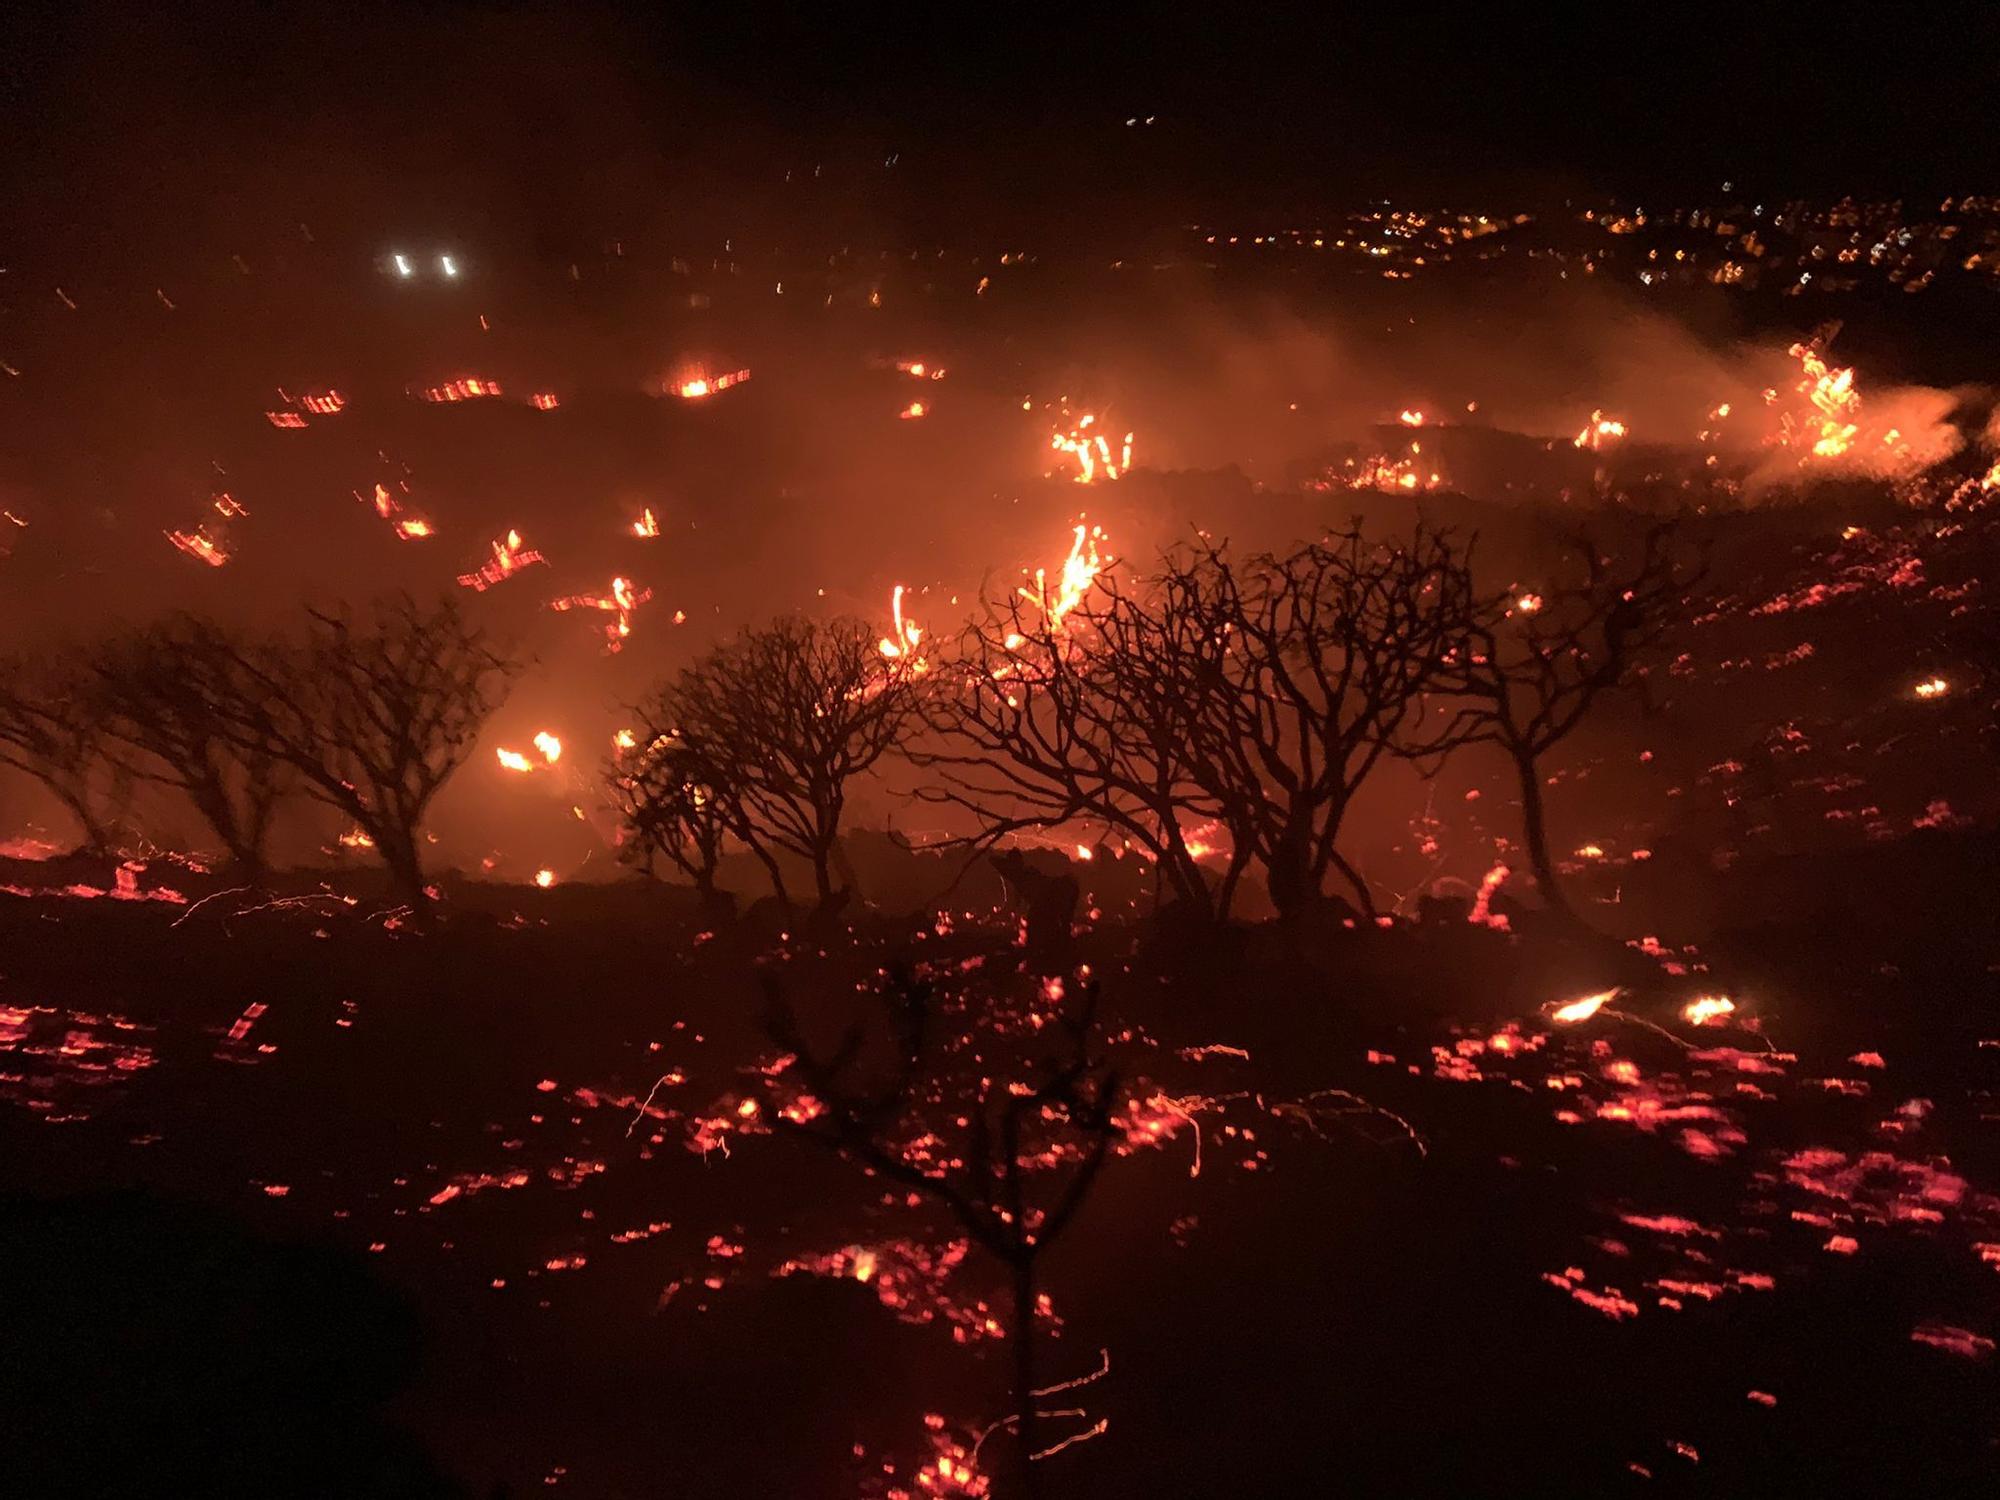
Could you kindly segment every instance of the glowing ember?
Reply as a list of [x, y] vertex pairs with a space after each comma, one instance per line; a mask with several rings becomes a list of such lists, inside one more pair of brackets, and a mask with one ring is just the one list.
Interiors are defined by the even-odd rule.
[[299, 404], [303, 409], [316, 415], [329, 416], [340, 412], [347, 404], [344, 396], [339, 391], [329, 390], [324, 392], [308, 394], [300, 398]]
[[631, 529], [635, 536], [648, 539], [658, 537], [660, 533], [658, 523], [652, 510], [648, 507], [643, 510], [640, 518], [633, 522]]
[[510, 577], [516, 572], [530, 565], [547, 562], [538, 550], [525, 550], [522, 538], [518, 531], [511, 530], [504, 536], [491, 543], [492, 559], [474, 572], [458, 575], [457, 583], [481, 592]]
[[1590, 1019], [1619, 993], [1616, 987], [1585, 996], [1562, 1005], [1550, 1012], [1550, 1019], [1559, 1024], [1576, 1024]]
[[341, 847], [349, 849], [369, 849], [374, 847], [374, 840], [368, 833], [357, 827], [342, 833], [338, 840]]
[[1737, 1008], [1732, 1000], [1725, 996], [1702, 996], [1692, 1000], [1682, 1009], [1682, 1016], [1688, 1023], [1698, 1026], [1713, 1024], [1733, 1014]]
[[1529, 592], [1518, 595], [1515, 600], [1515, 609], [1524, 614], [1533, 614], [1539, 612], [1544, 606], [1544, 600], [1541, 595]]
[[420, 392], [420, 398], [429, 403], [452, 403], [473, 399], [498, 397], [504, 393], [499, 382], [490, 379], [471, 377], [456, 380], [440, 386], [426, 388]]

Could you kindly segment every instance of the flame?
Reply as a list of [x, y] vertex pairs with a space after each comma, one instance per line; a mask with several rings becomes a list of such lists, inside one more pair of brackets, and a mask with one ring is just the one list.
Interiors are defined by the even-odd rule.
[[175, 530], [164, 533], [177, 549], [211, 566], [220, 567], [229, 561], [230, 554], [223, 545], [202, 526], [198, 526], [191, 532]]
[[899, 412], [899, 418], [905, 420], [921, 419], [927, 415], [927, 409], [924, 403], [920, 401], [913, 401]]
[[307, 411], [316, 415], [329, 416], [340, 412], [346, 405], [346, 398], [337, 390], [328, 390], [324, 392], [303, 395], [298, 404]]
[[304, 429], [308, 424], [306, 419], [298, 413], [290, 411], [266, 411], [266, 417], [272, 426], [283, 429]]
[[895, 367], [898, 371], [919, 379], [938, 380], [944, 378], [947, 372], [943, 367], [929, 365], [922, 360], [896, 360]]
[[407, 540], [428, 538], [434, 534], [430, 523], [421, 519], [411, 518], [399, 520], [395, 523], [394, 530], [399, 539]]
[[751, 372], [748, 368], [713, 376], [698, 374], [675, 385], [669, 385], [669, 390], [683, 399], [691, 400], [703, 398], [728, 389], [751, 378]]
[[506, 770], [519, 773], [531, 772], [534, 768], [533, 762], [524, 754], [507, 748], [499, 748], [495, 752], [500, 765]]
[[357, 827], [340, 834], [338, 841], [342, 847], [352, 849], [366, 849], [374, 847], [374, 839], [361, 828]]
[[560, 403], [555, 393], [551, 392], [535, 392], [529, 398], [529, 404], [537, 410], [546, 411], [556, 409]]
[[1559, 1006], [1550, 1012], [1550, 1018], [1558, 1024], [1574, 1024], [1590, 1019], [1620, 992], [1616, 987], [1588, 995]]
[[636, 747], [637, 742], [635, 733], [630, 728], [622, 728], [614, 733], [612, 740], [615, 751], [620, 752], [628, 751]]
[[1933, 700], [1947, 694], [1951, 686], [1945, 678], [1935, 676], [1916, 683], [1913, 690], [1916, 697], [1921, 700]]
[[1594, 451], [1623, 439], [1629, 430], [1623, 421], [1608, 417], [1600, 410], [1594, 409], [1589, 420], [1573, 441], [1575, 446], [1580, 449], [1587, 448]]
[[1782, 441], [1793, 447], [1810, 440], [1809, 458], [1835, 459], [1848, 453], [1860, 428], [1861, 399], [1855, 387], [1855, 371], [1851, 368], [1829, 366], [1816, 348], [1806, 344], [1793, 344], [1787, 352], [1801, 361], [1802, 377], [1795, 389], [1807, 398], [1817, 415], [1808, 419], [1802, 432], [1795, 433], [1787, 417]]
[[1538, 594], [1530, 592], [1517, 596], [1514, 602], [1516, 609], [1525, 614], [1533, 614], [1539, 612], [1544, 606], [1545, 600]]
[[[1062, 566], [1055, 594], [1050, 594], [1046, 570], [1035, 569], [1033, 588], [1022, 586], [1019, 594], [1040, 609], [1052, 628], [1060, 628], [1064, 619], [1080, 602], [1111, 560], [1100, 556], [1099, 543], [1104, 536], [1103, 528], [1080, 523], [1073, 528], [1072, 546]], [[1011, 633], [1007, 640], [1010, 648], [1019, 642]]]
[[1127, 431], [1115, 459], [1108, 439], [1100, 432], [1091, 432], [1097, 421], [1096, 415], [1085, 413], [1067, 432], [1057, 431], [1051, 437], [1051, 450], [1074, 458], [1078, 467], [1073, 481], [1082, 484], [1095, 483], [1098, 479], [1115, 480], [1130, 469], [1134, 434]]
[[554, 734], [548, 731], [539, 731], [533, 738], [533, 744], [541, 753], [548, 764], [554, 764], [560, 759], [563, 747], [560, 739]]
[[458, 575], [457, 583], [481, 592], [513, 575], [517, 571], [533, 564], [547, 562], [539, 550], [523, 550], [523, 540], [518, 531], [512, 530], [491, 543], [492, 560], [471, 573]]
[[537, 870], [533, 878], [535, 885], [542, 889], [552, 888], [557, 882], [556, 873], [551, 869], [546, 867]]
[[640, 518], [633, 522], [631, 528], [634, 535], [641, 538], [655, 538], [659, 536], [660, 530], [653, 511], [648, 507], [643, 510]]
[[916, 652], [923, 635], [921, 627], [905, 617], [903, 603], [907, 587], [899, 584], [894, 587], [892, 598], [893, 632], [879, 641], [879, 648], [885, 659], [910, 661], [916, 670], [923, 671], [925, 664]]
[[603, 626], [609, 654], [619, 651], [631, 633], [630, 618], [633, 612], [652, 597], [652, 589], [635, 589], [630, 580], [620, 576], [612, 579], [607, 593], [602, 595], [584, 594], [569, 596], [551, 601], [549, 607], [554, 610], [591, 609], [611, 614], [614, 618]]
[[1733, 1000], [1726, 996], [1712, 995], [1698, 997], [1690, 1001], [1682, 1010], [1683, 1018], [1690, 1024], [1699, 1026], [1712, 1024], [1734, 1013], [1736, 1009]]
[[501, 385], [495, 380], [478, 377], [466, 377], [438, 386], [425, 388], [420, 394], [424, 401], [432, 403], [458, 402], [469, 399], [497, 397], [503, 394]]
[[1406, 409], [1399, 412], [1399, 421], [1405, 425], [1416, 427], [1424, 425], [1426, 419], [1424, 413], [1419, 410]]

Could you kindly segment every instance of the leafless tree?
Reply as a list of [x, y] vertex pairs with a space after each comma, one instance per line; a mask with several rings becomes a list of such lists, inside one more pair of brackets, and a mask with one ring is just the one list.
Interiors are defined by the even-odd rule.
[[500, 705], [522, 665], [467, 620], [454, 599], [426, 606], [403, 594], [377, 603], [368, 619], [357, 621], [350, 613], [309, 610], [301, 639], [237, 645], [230, 653], [230, 673], [217, 679], [216, 705], [226, 735], [244, 752], [293, 769], [310, 794], [349, 818], [373, 841], [398, 893], [423, 915], [428, 909], [420, 850], [422, 823], [433, 799], [469, 754], [484, 723]]
[[1223, 808], [1195, 781], [1193, 751], [1201, 703], [1188, 684], [1214, 680], [1220, 647], [1197, 614], [1156, 601], [1143, 581], [1127, 583], [1108, 571], [1060, 618], [1023, 592], [989, 599], [943, 659], [929, 703], [930, 737], [912, 757], [930, 774], [915, 795], [969, 813], [979, 824], [974, 843], [990, 843], [1022, 830], [1092, 822], [1117, 831], [1154, 861], [1160, 884], [1189, 911], [1206, 917], [1226, 910], [1236, 869], [1215, 889], [1190, 844], [1190, 828], [1220, 818]]
[[79, 651], [61, 648], [34, 657], [15, 656], [0, 660], [0, 763], [21, 771], [43, 785], [79, 824], [85, 851], [102, 854], [111, 851], [115, 841], [111, 815], [99, 806], [105, 787], [119, 782], [118, 768], [108, 755], [109, 738], [92, 689], [92, 677], [86, 657]]
[[1570, 921], [1578, 917], [1562, 890], [1548, 837], [1543, 789], [1543, 757], [1572, 733], [1604, 696], [1630, 684], [1671, 623], [1672, 611], [1693, 582], [1673, 557], [1674, 527], [1666, 522], [1648, 528], [1635, 556], [1620, 568], [1584, 530], [1569, 538], [1577, 575], [1569, 583], [1512, 590], [1483, 602], [1468, 651], [1454, 663], [1449, 691], [1455, 708], [1432, 728], [1417, 727], [1410, 749], [1429, 758], [1462, 744], [1489, 742], [1506, 754], [1518, 781], [1528, 862], [1547, 908]]
[[656, 860], [663, 858], [693, 882], [707, 907], [713, 908], [721, 899], [715, 883], [728, 832], [725, 810], [729, 800], [723, 788], [723, 768], [705, 765], [671, 729], [658, 726], [642, 711], [645, 727], [632, 747], [612, 757], [605, 775], [625, 837], [623, 856], [652, 875]]
[[1052, 982], [1042, 993], [1054, 1005], [1039, 1028], [1015, 1028], [1033, 1040], [1003, 1060], [1007, 1039], [984, 1027], [976, 1050], [952, 1045], [959, 1026], [939, 1014], [939, 998], [928, 983], [899, 971], [882, 992], [883, 1018], [875, 1033], [857, 1021], [831, 1050], [816, 1050], [777, 981], [767, 981], [767, 1027], [774, 1041], [794, 1061], [787, 1067], [760, 1075], [767, 1118], [775, 1127], [824, 1144], [875, 1175], [904, 1186], [943, 1206], [970, 1237], [1008, 1269], [1013, 1299], [1013, 1417], [1022, 1490], [1031, 1490], [1039, 1420], [1034, 1331], [1039, 1261], [1083, 1206], [1121, 1133], [1122, 1082], [1101, 1050], [1098, 1032], [1099, 988], [1094, 981]]
[[810, 863], [821, 908], [831, 905], [840, 864], [840, 829], [850, 783], [902, 744], [915, 719], [919, 678], [911, 663], [885, 656], [869, 628], [859, 620], [786, 617], [740, 634], [684, 670], [660, 694], [650, 714], [663, 730], [671, 732], [717, 798], [723, 825], [763, 863], [781, 900], [789, 900], [777, 855], [788, 852]]
[[212, 622], [183, 616], [119, 636], [99, 647], [93, 655], [94, 696], [101, 708], [107, 733], [132, 755], [121, 755], [133, 775], [180, 790], [206, 822], [247, 879], [259, 881], [267, 872], [266, 847], [276, 806], [295, 778], [263, 745], [230, 736], [224, 706], [245, 693], [246, 643]]
[[1373, 543], [1355, 528], [1237, 564], [1221, 546], [1210, 544], [1169, 556], [1159, 590], [1164, 614], [1192, 618], [1173, 632], [1215, 642], [1220, 649], [1183, 658], [1209, 676], [1183, 683], [1179, 691], [1198, 706], [1190, 719], [1191, 776], [1218, 808], [1241, 849], [1263, 863], [1273, 903], [1287, 916], [1322, 894], [1331, 872], [1345, 880], [1367, 913], [1375, 909], [1369, 885], [1338, 847], [1342, 822], [1353, 798], [1464, 644], [1473, 623], [1473, 589], [1467, 559], [1446, 534], [1419, 526], [1407, 541]]

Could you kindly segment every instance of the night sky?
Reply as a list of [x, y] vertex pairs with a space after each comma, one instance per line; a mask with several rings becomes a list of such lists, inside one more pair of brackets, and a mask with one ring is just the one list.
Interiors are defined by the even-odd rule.
[[1217, 6], [872, 7], [352, 5], [325, 8], [83, 5], [13, 20], [0, 60], [9, 213], [0, 251], [21, 258], [51, 235], [65, 252], [230, 227], [245, 216], [408, 224], [417, 215], [556, 255], [577, 239], [648, 228], [664, 217], [726, 233], [828, 221], [914, 242], [1020, 231], [1073, 242], [1211, 217], [1308, 214], [1375, 198], [1532, 202], [1581, 193], [1712, 195], [1726, 179], [1756, 194], [1955, 194], [1994, 187], [1990, 108], [2000, 36], [1996, 15], [1841, 6], [1461, 13], [1447, 7], [1323, 7], [1311, 15]]

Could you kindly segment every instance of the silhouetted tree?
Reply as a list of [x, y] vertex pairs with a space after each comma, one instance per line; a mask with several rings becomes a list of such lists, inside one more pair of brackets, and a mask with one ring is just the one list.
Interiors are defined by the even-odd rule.
[[766, 979], [767, 1029], [791, 1063], [760, 1075], [770, 1124], [830, 1147], [862, 1168], [940, 1203], [969, 1236], [1008, 1269], [1013, 1301], [1013, 1420], [1022, 1490], [1031, 1490], [1038, 1420], [1034, 1330], [1039, 1259], [1073, 1221], [1120, 1137], [1121, 1078], [1101, 1052], [1098, 1032], [1099, 986], [1093, 981], [1044, 983], [1040, 1026], [1018, 1028], [1026, 1043], [1011, 1050], [998, 1028], [981, 1028], [978, 1049], [958, 1045], [958, 1025], [939, 1014], [938, 997], [930, 984], [899, 970], [882, 990], [882, 1022], [876, 1032], [856, 1021], [829, 1052], [814, 1048], [778, 981]]
[[1323, 894], [1328, 874], [1337, 871], [1370, 914], [1375, 909], [1368, 883], [1339, 850], [1339, 831], [1350, 803], [1466, 640], [1473, 623], [1474, 592], [1466, 559], [1445, 534], [1419, 526], [1407, 542], [1370, 542], [1355, 528], [1238, 564], [1214, 543], [1169, 556], [1159, 590], [1159, 610], [1167, 617], [1192, 616], [1191, 625], [1174, 624], [1172, 634], [1215, 642], [1216, 650], [1184, 655], [1180, 661], [1203, 674], [1178, 688], [1197, 707], [1189, 717], [1191, 778], [1207, 793], [1241, 849], [1263, 863], [1273, 904], [1287, 916]]
[[404, 594], [377, 603], [368, 619], [358, 622], [349, 614], [309, 610], [301, 639], [233, 645], [227, 673], [214, 678], [216, 710], [228, 736], [245, 754], [263, 757], [295, 770], [308, 793], [348, 817], [370, 837], [398, 892], [424, 915], [428, 904], [419, 849], [423, 820], [435, 796], [470, 753], [481, 728], [503, 701], [522, 664], [502, 650], [449, 599], [425, 607]]
[[263, 745], [229, 734], [225, 705], [248, 692], [246, 643], [212, 622], [183, 616], [119, 636], [99, 647], [93, 656], [94, 692], [108, 734], [138, 756], [124, 757], [132, 774], [181, 791], [224, 846], [243, 876], [255, 882], [267, 873], [266, 848], [275, 807], [294, 777]]
[[647, 725], [632, 748], [613, 757], [607, 768], [607, 782], [626, 838], [620, 856], [653, 874], [656, 859], [663, 858], [693, 882], [707, 907], [714, 908], [721, 898], [715, 883], [727, 833], [724, 794], [720, 792], [722, 768], [704, 765], [679, 737], [642, 716]]
[[119, 782], [119, 769], [108, 755], [109, 737], [98, 709], [88, 662], [82, 653], [64, 648], [33, 657], [15, 656], [0, 660], [0, 762], [39, 781], [78, 823], [87, 852], [103, 854], [113, 849], [112, 817], [98, 802], [107, 784]]
[[681, 672], [656, 699], [648, 717], [675, 740], [691, 765], [705, 768], [700, 782], [714, 793], [722, 824], [763, 863], [781, 900], [789, 900], [777, 856], [786, 851], [809, 862], [822, 909], [835, 898], [841, 822], [850, 783], [901, 745], [915, 720], [918, 674], [910, 662], [885, 656], [868, 626], [852, 618], [823, 622], [790, 616], [742, 633]]
[[1202, 702], [1197, 685], [1215, 681], [1221, 647], [1198, 614], [1150, 599], [1143, 583], [1127, 584], [1108, 571], [1060, 618], [1025, 591], [985, 600], [983, 615], [966, 627], [942, 663], [928, 705], [932, 736], [912, 756], [931, 776], [915, 793], [920, 799], [963, 809], [979, 822], [973, 843], [992, 843], [1020, 830], [1094, 821], [1117, 831], [1154, 861], [1158, 879], [1189, 912], [1205, 917], [1226, 909], [1236, 870], [1214, 891], [1190, 841], [1189, 825], [1220, 819], [1223, 810], [1195, 779], [1193, 754]]
[[1453, 663], [1450, 690], [1457, 704], [1438, 729], [1417, 728], [1411, 749], [1428, 757], [1465, 743], [1492, 743], [1506, 755], [1518, 780], [1528, 861], [1547, 908], [1573, 922], [1578, 916], [1562, 891], [1547, 834], [1542, 758], [1572, 732], [1604, 696], [1628, 684], [1668, 627], [1673, 609], [1692, 583], [1672, 558], [1673, 526], [1664, 522], [1648, 529], [1635, 557], [1621, 568], [1601, 553], [1588, 532], [1578, 531], [1569, 542], [1579, 575], [1568, 583], [1510, 591], [1484, 602], [1467, 652]]

